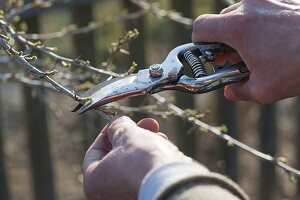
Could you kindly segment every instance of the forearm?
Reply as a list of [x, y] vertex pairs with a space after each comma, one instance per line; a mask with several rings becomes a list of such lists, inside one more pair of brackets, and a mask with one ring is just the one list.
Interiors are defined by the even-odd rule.
[[197, 164], [185, 163], [175, 163], [166, 165], [150, 172], [147, 175], [144, 179], [140, 191], [139, 196], [139, 200], [156, 200], [160, 199], [169, 200], [180, 200], [187, 199], [191, 200], [195, 199], [200, 200], [205, 200], [216, 199], [229, 200], [248, 199], [247, 195], [234, 183], [230, 180], [223, 176], [218, 174], [209, 172], [207, 169], [202, 166]]

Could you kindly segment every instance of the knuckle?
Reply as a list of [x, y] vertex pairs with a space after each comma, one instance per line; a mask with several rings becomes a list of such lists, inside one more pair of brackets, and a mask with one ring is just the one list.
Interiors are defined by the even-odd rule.
[[113, 121], [113, 123], [117, 123], [126, 122], [130, 121], [130, 118], [126, 116], [122, 116], [120, 117], [119, 117]]
[[199, 32], [200, 33], [202, 32], [198, 31], [202, 28], [200, 28], [201, 20], [202, 16], [198, 16], [200, 17], [197, 17], [193, 23], [193, 30], [192, 35], [192, 39], [195, 43], [198, 39]]
[[207, 24], [209, 23], [210, 15], [208, 14], [203, 14], [205, 15], [201, 15], [197, 17], [193, 23], [193, 27], [192, 40], [195, 42], [199, 42], [199, 41], [203, 34], [204, 32], [202, 31], [207, 29]]
[[207, 14], [203, 14], [205, 15], [201, 15], [196, 18], [193, 24], [194, 29], [196, 29], [196, 31], [199, 26], [200, 26], [207, 20], [208, 16]]
[[112, 122], [111, 123], [108, 128], [108, 132], [113, 131], [115, 131], [122, 128], [123, 129], [127, 127], [129, 123], [130, 124], [135, 124], [129, 117], [123, 116], [121, 117], [120, 117], [116, 119]]
[[226, 27], [229, 27], [227, 32], [229, 37], [233, 37], [236, 41], [240, 42], [243, 37], [248, 37], [249, 34], [255, 30], [254, 24], [255, 18], [256, 17], [250, 14], [240, 13], [234, 13], [236, 14], [229, 15], [226, 21], [224, 22]]

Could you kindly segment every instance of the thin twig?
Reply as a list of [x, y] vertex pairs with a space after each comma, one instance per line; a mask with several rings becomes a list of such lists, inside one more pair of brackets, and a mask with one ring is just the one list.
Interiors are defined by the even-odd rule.
[[107, 123], [112, 122], [110, 121], [114, 118], [112, 117], [103, 111], [104, 110], [99, 109], [95, 109], [96, 113], [98, 113], [102, 119], [103, 117], [104, 121], [105, 119]]
[[48, 82], [58, 90], [62, 92], [66, 95], [74, 99], [75, 101], [84, 102], [88, 100], [88, 97], [81, 97], [76, 94], [75, 93], [70, 91], [49, 77], [49, 74], [53, 74], [51, 73], [47, 73], [42, 71], [38, 69], [27, 61], [25, 56], [17, 55], [20, 53], [17, 51], [8, 44], [6, 40], [0, 37], [0, 45], [5, 52], [11, 55], [13, 59], [29, 69], [34, 75], [40, 77], [38, 78], [42, 78]]
[[[136, 113], [140, 113], [152, 115], [160, 117], [163, 117], [168, 115], [168, 112], [166, 111], [159, 111], [151, 109], [148, 109], [144, 107], [136, 107], [124, 106], [116, 104], [111, 104], [105, 109], [111, 109], [120, 111], [124, 113], [129, 113], [133, 112]], [[171, 113], [170, 114], [171, 116]]]
[[177, 116], [181, 117], [181, 118], [191, 122], [196, 125], [202, 129], [206, 130], [229, 143], [234, 145], [247, 152], [265, 161], [272, 163], [277, 166], [285, 170], [286, 172], [291, 173], [300, 177], [300, 171], [290, 166], [283, 162], [279, 159], [263, 153], [239, 141], [224, 133], [219, 129], [210, 125], [207, 124], [195, 118], [196, 117], [187, 116], [185, 112], [180, 108], [173, 104], [168, 102], [165, 98], [164, 98], [159, 95], [155, 94], [151, 96], [157, 101], [162, 104], [165, 104], [168, 108], [169, 109], [177, 113]]
[[80, 67], [81, 67], [95, 73], [105, 75], [112, 76], [116, 76], [117, 74], [113, 72], [109, 72], [92, 66], [87, 62], [86, 61], [68, 58], [58, 55], [50, 50], [46, 46], [37, 44], [26, 39], [19, 34], [5, 21], [1, 19], [0, 20], [0, 26], [8, 32], [14, 39], [18, 41], [22, 44], [26, 46], [28, 46], [43, 53], [59, 63], [66, 62], [64, 63], [69, 63], [75, 66]]
[[6, 19], [9, 23], [13, 18], [14, 17], [20, 15], [29, 11], [36, 8], [47, 8], [52, 6], [54, 4], [50, 1], [35, 1], [26, 4], [20, 7], [16, 8], [13, 9], [8, 12], [5, 16]]
[[189, 18], [183, 17], [178, 13], [177, 12], [164, 10], [160, 8], [159, 8], [152, 3], [149, 3], [145, 1], [141, 0], [132, 0], [130, 1], [143, 9], [148, 10], [157, 16], [162, 17], [164, 17], [181, 24], [185, 25], [190, 26], [193, 24], [193, 20]]
[[48, 89], [51, 90], [58, 92], [58, 90], [53, 87], [50, 83], [44, 81], [38, 80], [33, 80], [28, 78], [21, 74], [11, 73], [4, 73], [0, 74], [0, 83], [3, 84], [9, 82], [17, 82], [33, 87], [43, 87]]
[[42, 33], [25, 34], [21, 34], [25, 39], [32, 40], [47, 40], [47, 41], [55, 39], [60, 39], [66, 36], [70, 35], [74, 35], [87, 33], [104, 26], [113, 23], [126, 20], [130, 20], [138, 18], [142, 16], [146, 13], [145, 10], [141, 9], [141, 10], [135, 12], [129, 13], [122, 13], [116, 16], [110, 17], [107, 18], [100, 21], [91, 22], [86, 26], [82, 27], [78, 27], [75, 25], [70, 25], [56, 32], [50, 33], [40, 34]]
[[[172, 21], [182, 24], [182, 25], [191, 26], [193, 25], [193, 19], [181, 16], [180, 13], [177, 12], [172, 10], [165, 10], [158, 7], [154, 4], [143, 0], [132, 0], [130, 1], [143, 9], [148, 10], [155, 15], [159, 17], [162, 17], [170, 19]], [[231, 5], [235, 4], [235, 1], [233, 0], [222, 0], [227, 6], [231, 6]]]

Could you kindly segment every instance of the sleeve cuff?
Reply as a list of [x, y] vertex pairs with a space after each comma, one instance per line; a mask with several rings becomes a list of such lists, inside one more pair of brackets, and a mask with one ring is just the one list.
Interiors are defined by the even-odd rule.
[[233, 182], [229, 179], [221, 175], [214, 173], [209, 172], [209, 170], [203, 166], [197, 163], [178, 162], [174, 163], [168, 164], [152, 170], [146, 175], [141, 184], [138, 196], [138, 200], [156, 200], [164, 195], [173, 188], [179, 185], [187, 183], [196, 180], [208, 184], [217, 185], [227, 190], [233, 194], [241, 199], [248, 199], [247, 195]]

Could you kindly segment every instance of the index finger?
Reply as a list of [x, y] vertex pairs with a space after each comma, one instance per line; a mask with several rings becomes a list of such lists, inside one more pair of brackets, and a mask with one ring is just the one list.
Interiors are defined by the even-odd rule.
[[193, 25], [192, 40], [194, 43], [207, 42], [218, 42], [226, 44], [233, 47], [232, 44], [230, 35], [232, 31], [231, 28], [230, 24], [232, 20], [230, 18], [232, 17], [228, 14], [207, 14], [199, 16], [196, 20], [195, 20]]

